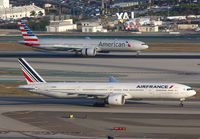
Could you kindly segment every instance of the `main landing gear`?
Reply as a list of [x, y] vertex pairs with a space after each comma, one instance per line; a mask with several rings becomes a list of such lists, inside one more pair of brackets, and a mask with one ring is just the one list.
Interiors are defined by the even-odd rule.
[[136, 56], [139, 56], [141, 52], [139, 51], [137, 51]]
[[185, 101], [185, 98], [181, 98], [180, 101], [179, 107], [183, 107], [183, 101]]

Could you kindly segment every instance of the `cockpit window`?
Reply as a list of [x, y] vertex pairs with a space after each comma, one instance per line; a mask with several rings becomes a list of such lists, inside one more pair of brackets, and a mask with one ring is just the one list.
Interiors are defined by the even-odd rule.
[[187, 91], [194, 90], [192, 88], [188, 88]]
[[147, 45], [145, 44], [140, 44], [143, 45]]

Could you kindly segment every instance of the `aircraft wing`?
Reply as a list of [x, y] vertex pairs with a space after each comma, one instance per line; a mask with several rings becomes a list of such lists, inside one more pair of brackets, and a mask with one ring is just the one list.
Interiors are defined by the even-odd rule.
[[95, 56], [97, 52], [101, 51], [100, 50], [99, 47], [87, 46], [72, 46], [74, 47], [70, 46], [53, 46], [49, 49], [51, 49], [51, 51], [62, 51], [73, 52], [77, 52], [84, 56]]
[[[84, 97], [86, 96], [87, 97], [98, 97], [105, 98], [109, 96], [111, 94], [107, 92], [103, 93], [99, 93], [85, 92], [70, 92], [72, 93], [67, 93], [69, 96], [72, 95], [77, 95], [81, 97], [85, 96]], [[60, 93], [65, 93], [67, 92], [63, 90], [64, 91], [54, 90], [50, 90], [49, 93], [57, 93], [55, 92]], [[125, 96], [126, 96], [129, 94], [119, 93]]]
[[[106, 97], [110, 94], [108, 93], [97, 93], [85, 92], [81, 93], [83, 92], [70, 92], [72, 93], [67, 93], [69, 95], [73, 95], [86, 96], [97, 96], [95, 97], [99, 96], [103, 97], [104, 95]], [[63, 90], [64, 91], [55, 90], [51, 90], [48, 92], [53, 93], [57, 93], [55, 92], [60, 93], [65, 93], [67, 92]]]
[[96, 97], [101, 96], [102, 97], [106, 97], [110, 94], [106, 93], [89, 93], [86, 92], [82, 93], [69, 93], [67, 94], [72, 95], [76, 94], [80, 96], [91, 96], [89, 97], [93, 96]]
[[70, 47], [62, 47], [52, 46], [51, 49], [54, 50], [59, 51], [63, 51], [76, 52], [82, 52], [80, 51], [84, 48], [78, 48], [74, 47], [76, 48]]

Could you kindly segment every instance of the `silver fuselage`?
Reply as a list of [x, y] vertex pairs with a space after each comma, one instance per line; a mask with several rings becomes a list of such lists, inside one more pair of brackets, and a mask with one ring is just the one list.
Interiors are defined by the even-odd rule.
[[[72, 49], [75, 50], [80, 50], [85, 48], [89, 48], [96, 49], [97, 53], [99, 51], [119, 51], [121, 52], [140, 51], [148, 48], [148, 45], [141, 41], [128, 39], [59, 39], [43, 38], [38, 40], [40, 45], [34, 46], [34, 45], [31, 47], [42, 49], [53, 51], [57, 51], [68, 50]], [[26, 43], [25, 41], [24, 43]]]

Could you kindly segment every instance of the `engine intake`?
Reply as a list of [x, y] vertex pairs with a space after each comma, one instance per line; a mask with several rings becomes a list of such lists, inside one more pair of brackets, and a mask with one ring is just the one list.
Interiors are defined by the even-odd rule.
[[82, 48], [81, 54], [84, 56], [95, 56], [96, 54], [96, 50], [92, 48], [84, 48], [83, 50]]
[[125, 98], [123, 94], [110, 94], [108, 97], [108, 101], [107, 99], [108, 103], [108, 104], [115, 105], [121, 105], [125, 104]]

